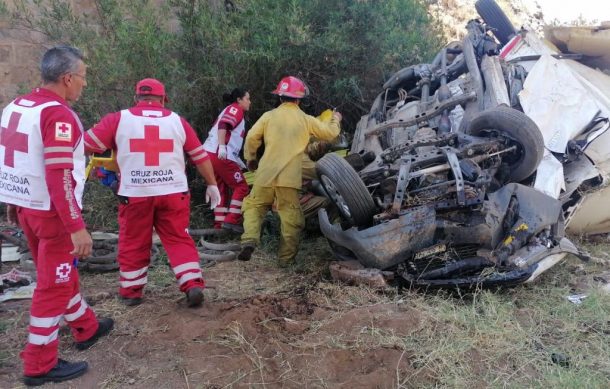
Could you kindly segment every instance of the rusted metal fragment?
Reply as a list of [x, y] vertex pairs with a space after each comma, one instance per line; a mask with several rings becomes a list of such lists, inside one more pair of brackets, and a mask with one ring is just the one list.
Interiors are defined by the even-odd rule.
[[389, 286], [388, 281], [393, 279], [394, 275], [392, 272], [382, 271], [378, 269], [370, 268], [366, 268], [356, 260], [351, 261], [340, 261], [332, 262], [329, 266], [331, 275], [334, 280], [348, 283], [354, 285], [365, 285], [374, 288], [382, 289]]

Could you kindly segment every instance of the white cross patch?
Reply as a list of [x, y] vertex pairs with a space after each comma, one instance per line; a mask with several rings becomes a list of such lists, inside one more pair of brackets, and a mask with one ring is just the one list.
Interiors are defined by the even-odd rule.
[[69, 281], [69, 277], [72, 267], [69, 263], [63, 263], [59, 265], [58, 265], [56, 269], [56, 277], [57, 275], [56, 283], [61, 283]]
[[72, 139], [72, 127], [70, 123], [62, 122], [56, 122], [55, 127], [55, 140], [59, 141], [63, 141], [70, 142]]

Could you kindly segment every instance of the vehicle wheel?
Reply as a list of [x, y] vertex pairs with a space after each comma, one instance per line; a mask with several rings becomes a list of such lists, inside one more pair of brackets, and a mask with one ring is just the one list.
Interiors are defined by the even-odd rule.
[[506, 45], [511, 40], [512, 36], [516, 34], [516, 30], [506, 15], [498, 5], [495, 0], [479, 0], [475, 3], [475, 7], [478, 13], [488, 26], [494, 28], [493, 33], [498, 40], [502, 45]]
[[335, 154], [327, 154], [316, 163], [316, 169], [322, 185], [327, 194], [337, 207], [343, 219], [353, 226], [362, 227], [369, 226], [373, 222], [373, 217], [376, 212], [375, 204], [365, 185], [356, 172], [344, 159]]
[[544, 150], [544, 141], [541, 133], [537, 126], [528, 116], [521, 112], [505, 106], [499, 106], [480, 113], [474, 117], [467, 128], [466, 133], [475, 136], [504, 136], [509, 139], [509, 144], [517, 146], [517, 150], [514, 157], [508, 159], [504, 158], [503, 161], [507, 162], [510, 168], [510, 180], [513, 182], [521, 182], [532, 174], [538, 166], [543, 156]]

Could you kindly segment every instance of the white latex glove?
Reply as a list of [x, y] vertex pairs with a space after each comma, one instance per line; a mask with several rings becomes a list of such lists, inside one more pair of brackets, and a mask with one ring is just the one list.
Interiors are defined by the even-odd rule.
[[208, 185], [206, 191], [205, 195], [205, 199], [206, 203], [210, 201], [210, 207], [211, 209], [215, 209], [218, 205], [220, 202], [221, 197], [217, 186], [215, 185]]
[[227, 157], [227, 150], [226, 145], [219, 145], [218, 155], [218, 159], [223, 160], [225, 160]]

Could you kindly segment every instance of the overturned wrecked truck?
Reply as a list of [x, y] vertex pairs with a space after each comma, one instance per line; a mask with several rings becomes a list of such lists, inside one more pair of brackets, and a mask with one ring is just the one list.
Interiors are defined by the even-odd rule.
[[[339, 259], [356, 259], [365, 266], [394, 272], [397, 278], [418, 286], [484, 286], [511, 285], [531, 281], [570, 253], [587, 258], [565, 235], [565, 217], [574, 218], [574, 200], [565, 194], [583, 193], [576, 188], [604, 181], [602, 172], [593, 173], [582, 139], [591, 141], [606, 132], [608, 116], [602, 108], [583, 118], [584, 125], [571, 129], [563, 150], [553, 154], [549, 152], [549, 143], [557, 142], [558, 135], [548, 136], [547, 129], [563, 127], [540, 119], [541, 106], [533, 108], [528, 99], [539, 84], [528, 78], [535, 70], [528, 62], [539, 62], [545, 53], [518, 57], [513, 61], [505, 60], [506, 55], [517, 48], [513, 40], [517, 33], [494, 2], [480, 0], [477, 5], [483, 17], [490, 14], [495, 18], [487, 23], [476, 20], [468, 22], [466, 39], [446, 46], [431, 63], [411, 66], [397, 72], [385, 84], [369, 112], [358, 124], [350, 152], [345, 159], [331, 154], [319, 160], [316, 167], [319, 179], [328, 196], [338, 208], [342, 220], [332, 223], [324, 209], [319, 212], [320, 228]], [[581, 173], [569, 181], [562, 173], [549, 174], [550, 158]], [[549, 179], [563, 181], [551, 188], [564, 188], [563, 192], [545, 190]], [[564, 75], [556, 72], [556, 80], [544, 80], [545, 84], [562, 85]], [[504, 48], [490, 34], [491, 29], [498, 34]], [[492, 29], [491, 22], [502, 27]], [[606, 102], [595, 100], [602, 107]]]

